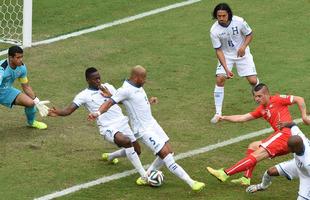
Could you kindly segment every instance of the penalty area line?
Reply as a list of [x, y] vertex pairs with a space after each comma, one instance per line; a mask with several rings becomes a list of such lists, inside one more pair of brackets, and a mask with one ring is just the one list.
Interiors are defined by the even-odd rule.
[[[54, 192], [50, 194], [40, 197], [33, 199], [36, 200], [49, 200], [79, 191], [79, 190], [84, 189], [109, 182], [111, 181], [120, 179], [131, 175], [136, 173], [138, 172], [135, 169], [129, 170], [119, 173], [108, 176], [105, 176], [101, 178], [85, 183], [73, 186], [63, 190]], [[217, 149], [223, 147], [236, 143], [249, 139], [272, 132], [274, 130], [271, 128], [267, 128], [257, 131], [253, 132], [234, 138], [221, 142], [203, 147], [198, 149], [192, 150], [182, 153], [175, 155], [175, 160], [178, 160], [190, 157]], [[293, 121], [297, 124], [302, 123], [302, 119], [297, 119]], [[149, 165], [149, 163], [148, 165], [143, 165], [146, 169]]]

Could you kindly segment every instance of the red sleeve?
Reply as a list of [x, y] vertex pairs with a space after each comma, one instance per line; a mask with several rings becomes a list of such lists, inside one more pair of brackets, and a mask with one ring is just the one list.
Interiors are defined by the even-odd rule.
[[263, 116], [261, 110], [263, 109], [261, 108], [263, 107], [259, 106], [253, 111], [249, 113], [255, 118], [259, 118]]
[[278, 95], [280, 96], [275, 96], [277, 102], [278, 102], [282, 105], [291, 105], [293, 100], [293, 96], [289, 95]]

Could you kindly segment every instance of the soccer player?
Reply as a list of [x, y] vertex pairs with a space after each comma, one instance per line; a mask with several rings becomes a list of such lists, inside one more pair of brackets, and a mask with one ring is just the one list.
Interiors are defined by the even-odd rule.
[[[109, 111], [97, 118], [97, 124], [99, 128], [99, 131], [103, 138], [109, 142], [115, 144], [119, 147], [123, 147], [118, 151], [114, 152], [114, 154], [120, 154], [118, 155], [112, 155], [115, 157], [120, 157], [126, 155], [126, 156], [138, 172], [141, 177], [145, 177], [146, 173], [137, 154], [132, 145], [136, 140], [128, 124], [128, 118], [123, 115], [121, 108], [117, 105], [113, 105]], [[85, 74], [86, 80], [88, 84], [88, 88], [85, 89], [76, 95], [72, 103], [63, 109], [53, 108], [49, 110], [49, 116], [67, 116], [71, 114], [75, 111], [81, 106], [85, 106], [90, 112], [94, 112], [98, 110], [101, 105], [105, 102], [109, 100], [109, 96], [115, 93], [115, 88], [111, 85], [107, 83], [101, 84], [101, 78], [99, 73], [96, 68], [91, 67], [85, 70]], [[118, 162], [111, 157], [111, 156], [107, 154], [103, 154], [103, 158], [107, 160], [114, 162], [112, 163]]]
[[[114, 105], [118, 103], [123, 103], [126, 108], [134, 134], [138, 138], [158, 156], [155, 160], [152, 165], [160, 165], [164, 163], [168, 170], [184, 181], [195, 191], [199, 191], [205, 187], [205, 184], [201, 182], [195, 181], [188, 175], [182, 167], [175, 162], [171, 148], [168, 142], [169, 138], [154, 118], [152, 114], [149, 100], [143, 88], [144, 82], [145, 84], [147, 74], [145, 69], [141, 66], [135, 66], [131, 72], [130, 78], [124, 81], [123, 86], [117, 90], [117, 92], [107, 101], [102, 105], [98, 111], [90, 113], [88, 117], [90, 121], [93, 120], [105, 113]], [[147, 181], [141, 177], [137, 180], [137, 184], [142, 185], [146, 185]]]
[[303, 122], [308, 125], [310, 124], [310, 118], [306, 114], [306, 106], [303, 98], [298, 96], [284, 95], [280, 95], [270, 96], [268, 88], [265, 84], [261, 83], [253, 88], [253, 93], [255, 101], [260, 105], [252, 112], [242, 115], [220, 116], [220, 120], [224, 120], [232, 122], [245, 122], [262, 117], [267, 121], [268, 121], [274, 130], [274, 133], [264, 140], [252, 142], [248, 147], [246, 153], [246, 157], [241, 160], [229, 168], [216, 170], [209, 167], [207, 168], [210, 173], [224, 183], [230, 176], [240, 172], [245, 172], [243, 177], [231, 181], [234, 183], [245, 185], [250, 185], [250, 180], [256, 164], [262, 160], [267, 158], [271, 158], [289, 153], [287, 142], [291, 134], [291, 130], [285, 127], [279, 130], [278, 122], [285, 122], [292, 121], [288, 106], [293, 104], [297, 104], [301, 114]]
[[234, 75], [232, 71], [233, 66], [235, 65], [239, 76], [245, 77], [252, 86], [257, 85], [259, 81], [257, 77], [257, 74], [252, 54], [251, 55], [249, 45], [252, 40], [253, 36], [252, 30], [243, 18], [233, 15], [232, 11], [228, 4], [224, 3], [220, 3], [213, 9], [213, 19], [217, 20], [212, 26], [210, 30], [210, 35], [213, 47], [215, 50], [218, 61], [216, 72], [216, 83], [214, 91], [214, 100], [216, 112], [214, 116], [211, 120], [211, 123], [217, 123], [222, 113], [222, 108], [224, 97], [224, 88], [225, 80], [233, 78]]
[[[0, 104], [5, 106], [11, 108], [16, 105], [24, 106], [28, 125], [31, 127], [39, 129], [46, 129], [47, 127], [46, 123], [40, 122], [35, 120], [36, 108], [37, 108], [42, 116], [46, 116], [48, 111], [48, 107], [44, 105], [49, 102], [45, 101], [41, 101], [36, 96], [32, 88], [29, 83], [27, 76], [27, 70], [26, 66], [23, 62], [23, 49], [18, 46], [13, 46], [8, 49], [8, 58], [0, 61]], [[22, 92], [12, 86], [16, 78], [21, 84]]]
[[258, 191], [262, 191], [268, 188], [271, 184], [271, 180], [273, 176], [283, 176], [290, 180], [294, 178], [299, 178], [300, 182], [298, 196], [297, 200], [310, 200], [310, 142], [296, 125], [291, 128], [292, 135], [288, 141], [288, 147], [291, 152], [294, 153], [294, 158], [290, 160], [276, 165], [268, 169], [264, 174], [262, 178], [262, 182], [259, 184], [249, 186], [246, 190], [249, 193], [254, 193]]

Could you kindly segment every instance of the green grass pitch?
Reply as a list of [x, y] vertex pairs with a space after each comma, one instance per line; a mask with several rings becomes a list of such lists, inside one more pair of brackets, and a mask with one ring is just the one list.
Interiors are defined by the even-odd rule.
[[[201, 2], [96, 32], [50, 44], [25, 49], [24, 60], [28, 67], [30, 83], [41, 100], [49, 99], [54, 106], [62, 107], [68, 105], [77, 93], [86, 87], [84, 72], [87, 67], [94, 66], [100, 70], [102, 79], [118, 87], [127, 76], [131, 67], [138, 64], [145, 66], [148, 71], [148, 80], [144, 88], [149, 96], [158, 96], [160, 103], [152, 107], [153, 114], [170, 137], [176, 154], [213, 144], [251, 132], [266, 128], [268, 124], [262, 120], [239, 124], [225, 123], [213, 125], [209, 122], [214, 113], [213, 100], [214, 78], [216, 59], [209, 36], [209, 30], [212, 24], [211, 13], [215, 5], [221, 1], [205, 0]], [[0, 106], [0, 199], [31, 199], [105, 176], [133, 169], [126, 159], [121, 159], [117, 166], [110, 165], [100, 160], [101, 152], [115, 151], [116, 147], [106, 142], [100, 137], [96, 125], [86, 120], [88, 111], [80, 109], [71, 116], [64, 118], [38, 118], [48, 124], [48, 130], [42, 131], [27, 128], [22, 108], [16, 107], [12, 110]], [[294, 1], [284, 0], [269, 1], [265, 0], [227, 0], [235, 14], [246, 19], [254, 33], [254, 38], [250, 46], [261, 82], [268, 84], [272, 93], [292, 94], [304, 97], [310, 106], [309, 69], [310, 40], [308, 26], [310, 5], [307, 0]], [[193, 178], [206, 183], [206, 189], [198, 193], [191, 192], [189, 187], [164, 169], [165, 183], [159, 188], [139, 187], [134, 184], [138, 174], [90, 188], [59, 198], [76, 200], [93, 199], [217, 199], [297, 199], [298, 180], [288, 181], [284, 177], [275, 178], [272, 185], [267, 191], [251, 195], [245, 193], [245, 188], [228, 183], [220, 183], [207, 173], [206, 167], [227, 167], [242, 158], [249, 142], [267, 137], [265, 135], [178, 161]], [[94, 0], [90, 1], [74, 0], [66, 1], [56, 0], [50, 1], [34, 0], [33, 31], [33, 40], [38, 41], [101, 24], [178, 2], [177, 0], [120, 0], [106, 1]], [[251, 111], [255, 106], [247, 80], [237, 77], [225, 84], [224, 114], [241, 114]], [[291, 158], [291, 154], [271, 160], [266, 160], [258, 164], [251, 183], [258, 183], [265, 169], [277, 163]], [[141, 159], [144, 165], [153, 161], [154, 157], [143, 145]], [[300, 113], [295, 105], [290, 109], [294, 118], [300, 118]], [[301, 128], [310, 138], [310, 128], [301, 124]], [[1, 43], [0, 48], [4, 49], [8, 46]]]

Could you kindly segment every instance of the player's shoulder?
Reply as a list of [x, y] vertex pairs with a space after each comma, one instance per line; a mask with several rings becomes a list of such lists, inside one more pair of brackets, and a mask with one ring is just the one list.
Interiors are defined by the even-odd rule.
[[213, 33], [217, 31], [219, 31], [217, 30], [221, 27], [218, 22], [219, 21], [215, 21], [211, 27], [210, 30], [211, 33]]
[[243, 18], [239, 16], [233, 15], [232, 20], [234, 22], [236, 22], [241, 23], [245, 21], [244, 18]]
[[4, 59], [0, 61], [0, 67], [3, 67], [1, 68], [6, 69], [8, 65], [8, 63], [7, 59]]

